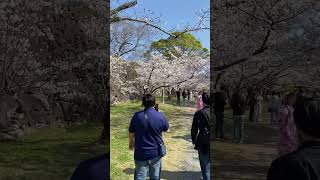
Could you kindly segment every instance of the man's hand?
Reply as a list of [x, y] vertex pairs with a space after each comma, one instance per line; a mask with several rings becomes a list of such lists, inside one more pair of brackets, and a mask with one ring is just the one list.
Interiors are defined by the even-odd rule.
[[129, 150], [133, 151], [134, 149], [134, 144], [129, 144]]
[[129, 133], [129, 148], [130, 150], [134, 150], [134, 145], [135, 147], [134, 143], [134, 139], [135, 135], [134, 133]]

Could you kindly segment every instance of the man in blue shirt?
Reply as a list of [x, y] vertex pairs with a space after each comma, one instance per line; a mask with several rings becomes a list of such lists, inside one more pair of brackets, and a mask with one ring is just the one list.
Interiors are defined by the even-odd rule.
[[74, 172], [70, 180], [108, 180], [110, 179], [109, 170], [109, 156], [110, 155], [106, 154], [104, 155], [87, 160], [80, 163]]
[[146, 94], [143, 98], [143, 106], [146, 108], [142, 111], [136, 112], [133, 117], [130, 124], [129, 131], [129, 149], [134, 150], [135, 170], [134, 180], [146, 180], [147, 174], [149, 170], [150, 180], [160, 180], [162, 157], [160, 150], [159, 152], [161, 142], [163, 145], [162, 132], [169, 131], [169, 125], [166, 119], [162, 113], [157, 111], [154, 109], [155, 103], [155, 97], [150, 94]]

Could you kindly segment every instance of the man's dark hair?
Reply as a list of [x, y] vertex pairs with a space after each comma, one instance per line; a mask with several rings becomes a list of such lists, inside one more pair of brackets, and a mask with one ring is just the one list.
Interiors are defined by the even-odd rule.
[[202, 96], [202, 100], [204, 104], [209, 105], [210, 103], [210, 97], [209, 93], [205, 92], [203, 92]]
[[151, 94], [147, 94], [145, 95], [144, 95], [142, 100], [142, 104], [145, 108], [154, 107], [155, 105], [155, 97]]
[[295, 123], [298, 129], [310, 136], [317, 138], [320, 138], [320, 98], [312, 98], [314, 99], [308, 98], [304, 98], [304, 99], [298, 102], [295, 109], [294, 114]]

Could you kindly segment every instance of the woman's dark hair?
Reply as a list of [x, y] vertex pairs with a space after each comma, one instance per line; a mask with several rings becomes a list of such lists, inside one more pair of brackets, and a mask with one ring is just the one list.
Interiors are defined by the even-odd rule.
[[142, 104], [145, 108], [154, 107], [155, 105], [155, 97], [151, 94], [147, 94], [145, 95], [144, 95], [142, 100]]
[[210, 97], [209, 93], [205, 92], [203, 92], [202, 95], [202, 100], [204, 104], [209, 105], [210, 103]]
[[295, 95], [297, 94], [290, 92], [292, 93], [288, 93], [284, 98], [282, 104], [284, 105], [288, 105], [289, 103], [289, 98], [297, 96]]
[[312, 98], [304, 98], [296, 104], [296, 109], [295, 107], [294, 115], [295, 123], [298, 129], [299, 129], [308, 135], [309, 135], [316, 138], [320, 138], [320, 99], [318, 98], [310, 99]]

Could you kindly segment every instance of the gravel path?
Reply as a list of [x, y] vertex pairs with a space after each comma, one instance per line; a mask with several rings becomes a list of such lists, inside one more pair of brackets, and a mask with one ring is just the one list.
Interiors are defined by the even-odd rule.
[[190, 132], [191, 128], [193, 115], [196, 109], [192, 108], [183, 108], [182, 112], [178, 112], [174, 115], [172, 120], [168, 120], [171, 126], [171, 132], [165, 136], [165, 140], [168, 151], [168, 155], [164, 158], [164, 162], [162, 174], [162, 179], [175, 180], [201, 180], [201, 172], [198, 158], [198, 154], [196, 150], [194, 150], [191, 140]]

